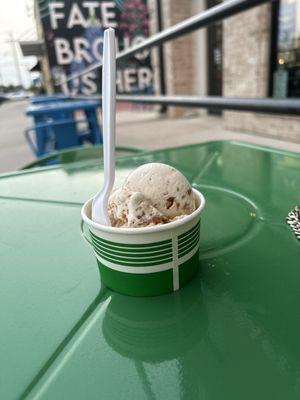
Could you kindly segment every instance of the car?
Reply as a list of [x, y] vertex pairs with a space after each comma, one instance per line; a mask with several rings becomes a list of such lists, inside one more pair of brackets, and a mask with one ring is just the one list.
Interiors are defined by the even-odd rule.
[[33, 93], [29, 91], [21, 90], [20, 91], [9, 93], [9, 95], [8, 95], [11, 100], [18, 100], [27, 99], [33, 96]]
[[0, 105], [5, 101], [9, 100], [8, 99], [6, 95], [7, 94], [1, 93], [0, 94]]

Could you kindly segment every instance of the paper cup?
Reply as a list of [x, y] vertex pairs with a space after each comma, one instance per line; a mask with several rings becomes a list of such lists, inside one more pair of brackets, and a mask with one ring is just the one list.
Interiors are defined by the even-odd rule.
[[162, 225], [140, 228], [120, 228], [102, 225], [91, 221], [91, 211], [92, 199], [88, 200], [81, 209], [82, 220], [88, 225], [91, 236], [91, 242], [100, 270], [101, 279], [107, 287], [117, 292], [133, 296], [154, 296], [175, 291], [187, 284], [198, 271], [198, 257], [200, 233], [200, 216], [205, 204], [205, 198], [198, 190], [192, 189], [196, 200], [197, 208], [193, 213], [179, 220]]

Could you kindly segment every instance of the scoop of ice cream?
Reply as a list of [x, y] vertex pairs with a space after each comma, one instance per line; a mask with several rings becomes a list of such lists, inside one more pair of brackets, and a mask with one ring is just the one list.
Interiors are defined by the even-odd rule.
[[108, 210], [112, 225], [118, 227], [141, 227], [162, 224], [181, 218], [186, 215], [192, 213], [195, 209], [195, 201], [191, 186], [185, 177], [178, 171], [174, 168], [164, 164], [158, 163], [150, 163], [142, 166], [133, 171], [126, 179], [122, 187], [114, 191], [109, 198]]
[[133, 192], [141, 192], [146, 198], [150, 200], [152, 205], [165, 216], [169, 218], [173, 218], [180, 215], [189, 214], [195, 210], [195, 200], [193, 195], [192, 188], [185, 176], [173, 167], [160, 163], [148, 163], [150, 164], [145, 164], [130, 173], [124, 183], [125, 188]]

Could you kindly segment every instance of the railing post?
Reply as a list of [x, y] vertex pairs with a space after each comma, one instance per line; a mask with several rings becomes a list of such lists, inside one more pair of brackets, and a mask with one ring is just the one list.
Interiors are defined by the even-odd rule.
[[[165, 75], [164, 65], [165, 67], [164, 58], [164, 51], [163, 46], [162, 44], [158, 46], [158, 62], [159, 66], [160, 88], [160, 94], [165, 96], [166, 92]], [[163, 30], [162, 15], [161, 0], [156, 0], [157, 20], [157, 29], [159, 33]], [[166, 105], [162, 105], [160, 109], [160, 113], [166, 113], [167, 111], [167, 107]]]

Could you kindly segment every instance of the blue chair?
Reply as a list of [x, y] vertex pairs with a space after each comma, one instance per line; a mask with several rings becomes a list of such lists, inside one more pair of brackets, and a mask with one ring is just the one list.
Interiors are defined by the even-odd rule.
[[[40, 157], [51, 152], [81, 145], [87, 142], [93, 144], [102, 144], [102, 139], [101, 130], [97, 118], [96, 110], [100, 105], [100, 101], [89, 100], [85, 101], [74, 101], [54, 102], [35, 105], [30, 106], [25, 113], [33, 117], [35, 122], [34, 126], [25, 130], [25, 136], [29, 145], [36, 156]], [[80, 110], [84, 112], [85, 117], [80, 119], [75, 118], [75, 113]], [[81, 128], [84, 124], [84, 129]]]
[[33, 96], [31, 99], [31, 103], [34, 104], [44, 104], [53, 102], [58, 101], [65, 101], [70, 100], [70, 97], [66, 95], [60, 94], [56, 94], [52, 95], [45, 95]]

